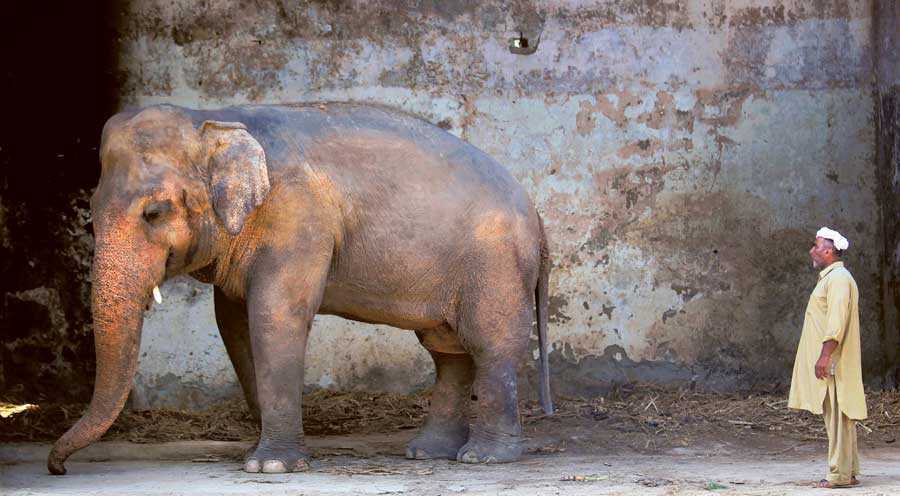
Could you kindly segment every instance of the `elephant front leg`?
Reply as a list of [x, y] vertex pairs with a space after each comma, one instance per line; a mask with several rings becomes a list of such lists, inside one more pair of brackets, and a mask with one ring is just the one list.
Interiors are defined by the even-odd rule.
[[307, 296], [297, 296], [298, 284], [280, 284], [276, 282], [260, 282], [261, 287], [248, 295], [248, 305], [253, 359], [261, 423], [261, 434], [256, 447], [247, 457], [243, 470], [249, 472], [282, 473], [309, 469], [309, 453], [305, 446], [302, 423], [301, 399], [303, 384], [304, 360], [309, 328], [321, 297], [321, 284], [312, 283]]
[[252, 356], [248, 319], [246, 304], [230, 300], [219, 287], [214, 289], [214, 299], [215, 315], [220, 334], [244, 394], [251, 415], [258, 423], [260, 419], [260, 412], [256, 389], [256, 381]]
[[243, 468], [248, 472], [282, 473], [308, 469], [309, 454], [305, 447], [302, 424], [301, 397], [302, 392], [304, 360], [309, 317], [297, 315], [277, 315], [267, 309], [250, 315], [254, 333], [252, 340], [257, 393], [260, 408], [261, 428], [260, 437], [254, 450], [248, 455]]

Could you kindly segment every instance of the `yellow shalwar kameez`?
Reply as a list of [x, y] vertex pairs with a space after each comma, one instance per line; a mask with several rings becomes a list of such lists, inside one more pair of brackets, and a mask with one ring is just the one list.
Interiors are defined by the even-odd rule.
[[[795, 361], [788, 404], [789, 408], [806, 410], [816, 414], [824, 414], [829, 442], [827, 480], [836, 485], [848, 484], [859, 471], [855, 421], [865, 419], [867, 412], [862, 381], [860, 333], [858, 303], [858, 289], [854, 279], [842, 262], [835, 262], [820, 272], [818, 281], [807, 306], [802, 333]], [[815, 365], [821, 353], [823, 343], [834, 339], [838, 344], [831, 356], [831, 375], [826, 379], [816, 379]]]

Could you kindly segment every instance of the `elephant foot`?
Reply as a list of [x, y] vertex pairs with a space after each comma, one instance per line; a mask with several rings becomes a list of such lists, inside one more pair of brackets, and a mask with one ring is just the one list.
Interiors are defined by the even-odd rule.
[[258, 440], [244, 452], [243, 458], [245, 462], [250, 459], [255, 452], [257, 448], [259, 445], [259, 440]]
[[305, 471], [309, 469], [309, 462], [310, 456], [301, 444], [271, 446], [260, 442], [247, 456], [244, 463], [244, 471], [250, 473], [281, 473]]
[[456, 460], [463, 463], [504, 463], [518, 461], [523, 453], [523, 444], [520, 436], [503, 435], [499, 436], [473, 435], [465, 445], [460, 448], [456, 456]]
[[466, 422], [449, 425], [426, 425], [414, 439], [409, 442], [406, 449], [406, 459], [444, 459], [455, 460], [460, 447], [466, 443], [468, 436], [468, 426]]

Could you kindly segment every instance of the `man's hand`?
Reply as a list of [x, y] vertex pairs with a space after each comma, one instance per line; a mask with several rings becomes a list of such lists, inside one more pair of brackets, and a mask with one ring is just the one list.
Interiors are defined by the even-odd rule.
[[829, 340], [824, 342], [822, 348], [820, 356], [815, 365], [815, 376], [821, 380], [826, 379], [829, 375], [829, 368], [831, 355], [838, 344], [836, 340]]
[[819, 379], [825, 379], [828, 377], [829, 373], [828, 369], [830, 364], [830, 356], [826, 356], [822, 355], [817, 361], [815, 365], [815, 376]]

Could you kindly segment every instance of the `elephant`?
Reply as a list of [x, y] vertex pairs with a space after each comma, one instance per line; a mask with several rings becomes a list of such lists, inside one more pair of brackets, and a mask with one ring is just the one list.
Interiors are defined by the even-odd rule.
[[405, 451], [411, 459], [445, 458], [467, 463], [513, 462], [522, 456], [522, 428], [518, 414], [517, 367], [528, 352], [532, 331], [537, 328], [540, 364], [539, 395], [544, 412], [552, 412], [547, 345], [549, 253], [543, 222], [527, 193], [506, 169], [479, 149], [417, 116], [376, 104], [330, 102], [292, 105], [250, 105], [203, 111], [165, 104], [119, 112], [104, 124], [100, 146], [101, 177], [90, 202], [96, 249], [92, 263], [91, 304], [97, 363], [92, 399], [82, 417], [54, 444], [46, 463], [51, 474], [65, 474], [64, 462], [72, 453], [101, 438], [123, 409], [136, 373], [143, 314], [160, 297], [159, 284], [182, 273], [214, 286], [215, 314], [220, 333], [247, 402], [261, 424], [259, 440], [247, 454], [242, 468], [248, 472], [281, 473], [308, 469], [309, 453], [304, 444], [301, 410], [306, 341], [316, 313], [414, 331], [435, 364], [436, 376], [424, 425]]

